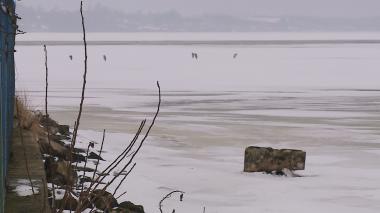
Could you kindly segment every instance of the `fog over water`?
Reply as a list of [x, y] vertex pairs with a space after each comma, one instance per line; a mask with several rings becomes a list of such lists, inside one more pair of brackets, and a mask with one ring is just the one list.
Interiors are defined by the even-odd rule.
[[[88, 7], [99, 5], [127, 12], [145, 11], [148, 12], [157, 12], [171, 10], [176, 10], [185, 15], [214, 14], [224, 14], [243, 17], [256, 15], [267, 16], [298, 16], [339, 17], [358, 17], [379, 16], [378, 9], [380, 6], [380, 2], [376, 0], [285, 0], [195, 0], [140, 0], [114, 0], [110, 1], [98, 0], [85, 1]], [[67, 0], [63, 1], [59, 0], [23, 0], [17, 4], [28, 6], [37, 7], [48, 9], [56, 9], [77, 10], [79, 5], [77, 0]]]
[[[310, 0], [271, 0], [267, 1], [251, 0], [165, 0], [161, 1], [149, 0], [137, 1], [133, 0], [121, 1], [93, 1], [84, 2], [87, 30], [93, 32], [276, 32], [281, 31], [292, 32], [305, 31], [309, 32], [344, 31], [380, 31], [380, 16], [377, 9], [380, 5], [379, 1], [373, 0], [322, 0], [318, 1]], [[17, 12], [22, 19], [18, 21], [22, 29], [28, 32], [80, 32], [79, 2], [72, 0], [63, 1], [45, 0], [37, 1], [18, 1]]]

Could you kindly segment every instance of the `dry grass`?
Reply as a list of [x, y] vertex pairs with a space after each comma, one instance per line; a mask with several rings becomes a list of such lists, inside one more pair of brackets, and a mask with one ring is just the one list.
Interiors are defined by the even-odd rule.
[[[48, 154], [61, 157], [63, 159], [67, 159], [68, 154], [69, 150], [62, 145], [53, 140], [49, 140], [48, 137], [47, 129], [42, 125], [41, 120], [44, 115], [40, 114], [42, 113], [31, 109], [26, 97], [26, 95], [21, 96], [17, 95], [15, 101], [14, 112], [15, 124], [17, 128], [21, 127], [22, 129], [31, 133], [33, 138], [33, 141], [39, 144], [40, 148], [42, 154]], [[50, 131], [55, 128], [51, 127]]]
[[27, 97], [24, 93], [24, 95], [18, 95], [15, 97], [14, 114], [16, 125], [20, 125], [21, 128], [27, 130], [31, 131], [34, 137], [34, 138], [38, 139], [41, 135], [45, 135], [46, 133], [43, 128], [40, 124], [40, 116], [30, 108], [28, 104]]

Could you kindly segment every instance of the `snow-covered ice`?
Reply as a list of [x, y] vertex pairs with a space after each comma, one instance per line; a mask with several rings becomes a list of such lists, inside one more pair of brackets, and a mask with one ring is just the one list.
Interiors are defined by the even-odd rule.
[[[148, 212], [158, 212], [158, 201], [170, 190], [178, 189], [186, 192], [184, 202], [180, 202], [174, 197], [165, 204], [166, 212], [175, 207], [178, 212], [190, 213], [199, 212], [206, 206], [206, 213], [253, 212], [353, 212], [376, 213], [380, 207], [380, 83], [380, 44], [324, 44], [320, 45], [215, 46], [204, 45], [194, 46], [90, 46], [88, 84], [80, 134], [81, 146], [86, 147], [89, 140], [100, 142], [103, 128], [107, 129], [104, 157], [109, 160], [117, 156], [133, 136], [141, 119], [153, 117], [157, 101], [156, 79], [160, 81], [163, 95], [162, 110], [152, 133], [136, 159], [137, 166], [119, 192], [128, 191], [122, 199], [142, 204]], [[81, 46], [48, 46], [50, 78], [49, 107], [51, 115], [61, 123], [73, 124], [76, 116], [83, 65], [81, 59], [83, 52]], [[243, 174], [243, 155], [245, 147], [250, 145], [301, 149], [307, 152], [306, 170], [296, 172], [304, 177], [298, 178], [280, 177], [262, 174]], [[18, 89], [28, 95], [30, 105], [39, 110], [44, 104], [44, 67], [42, 47], [32, 46], [17, 46], [16, 60]], [[332, 34], [284, 35], [253, 34], [195, 35], [183, 34], [178, 38], [174, 35], [168, 35], [170, 39], [227, 39], [245, 39], [251, 36], [257, 39], [356, 39], [375, 39], [376, 34]], [[192, 51], [199, 52], [199, 61], [191, 58]], [[94, 40], [101, 40], [103, 35], [92, 35]], [[120, 40], [123, 35], [113, 35], [113, 40]], [[107, 54], [107, 62], [101, 59], [103, 54]], [[232, 55], [236, 52], [240, 54], [235, 60]], [[143, 34], [141, 40], [150, 40]], [[68, 57], [71, 53], [74, 57], [72, 62]], [[75, 35], [69, 35], [70, 39], [75, 40]]]

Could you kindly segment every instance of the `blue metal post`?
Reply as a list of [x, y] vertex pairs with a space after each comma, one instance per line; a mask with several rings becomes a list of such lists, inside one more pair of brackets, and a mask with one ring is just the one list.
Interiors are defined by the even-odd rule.
[[16, 27], [15, 8], [15, 4], [13, 0], [0, 0], [0, 89], [0, 151], [0, 213], [4, 213], [5, 188], [5, 184], [9, 154], [9, 150], [12, 132], [13, 124], [14, 96], [15, 96], [15, 81], [14, 58], [14, 51]]

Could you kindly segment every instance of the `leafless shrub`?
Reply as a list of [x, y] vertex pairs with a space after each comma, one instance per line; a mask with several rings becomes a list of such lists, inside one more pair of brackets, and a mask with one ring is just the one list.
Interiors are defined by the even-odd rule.
[[[159, 113], [161, 104], [161, 90], [159, 82], [157, 82], [158, 94], [158, 102], [156, 111], [153, 118], [144, 135], [142, 133], [145, 127], [147, 121], [146, 119], [141, 122], [134, 137], [124, 149], [103, 171], [99, 172], [97, 171], [99, 162], [99, 158], [97, 162], [95, 170], [93, 174], [92, 180], [89, 185], [84, 188], [84, 182], [81, 188], [80, 192], [75, 191], [75, 183], [77, 187], [79, 184], [72, 182], [65, 185], [65, 194], [63, 199], [60, 203], [58, 212], [62, 213], [67, 202], [72, 203], [73, 194], [77, 196], [77, 205], [74, 212], [80, 212], [87, 208], [95, 208], [93, 205], [94, 201], [106, 193], [106, 191], [119, 177], [124, 176], [118, 183], [112, 195], [114, 197], [120, 187], [125, 181], [136, 165], [133, 161], [134, 159], [141, 149], [155, 123]], [[75, 148], [85, 99], [85, 94], [87, 78], [87, 46], [85, 22], [83, 12], [83, 1], [81, 1], [80, 7], [80, 11], [82, 22], [84, 53], [84, 68], [83, 81], [81, 93], [81, 97], [78, 114], [75, 123], [70, 145], [69, 159], [68, 164], [73, 165], [73, 153], [75, 152]], [[47, 55], [47, 51], [46, 46], [44, 46], [45, 56], [46, 79], [45, 102], [45, 114], [48, 118], [47, 102], [48, 88], [48, 78]], [[107, 175], [112, 173], [120, 165], [122, 165], [122, 169], [109, 181], [107, 183], [103, 184]], [[104, 130], [99, 156], [101, 156], [105, 139], [105, 130]], [[85, 165], [86, 170], [87, 161], [90, 145], [89, 145], [87, 149]], [[69, 165], [67, 171], [69, 178], [71, 175], [72, 169]], [[119, 197], [126, 193], [124, 191]], [[183, 192], [180, 197], [182, 201]], [[161, 207], [162, 202], [164, 199], [159, 203]], [[86, 174], [84, 170], [83, 178]], [[108, 208], [112, 205], [107, 204]], [[49, 129], [47, 126], [47, 130], [49, 133]]]

